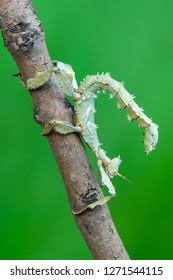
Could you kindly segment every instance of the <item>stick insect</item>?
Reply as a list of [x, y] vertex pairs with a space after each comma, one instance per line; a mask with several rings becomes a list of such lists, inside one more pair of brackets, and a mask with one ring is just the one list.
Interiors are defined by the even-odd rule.
[[73, 124], [68, 122], [52, 119], [43, 127], [42, 135], [47, 135], [53, 130], [60, 134], [64, 134], [76, 132], [81, 136], [93, 152], [97, 160], [98, 167], [100, 176], [101, 186], [107, 186], [110, 196], [105, 197], [85, 207], [82, 211], [88, 208], [93, 208], [98, 205], [102, 205], [116, 195], [115, 189], [111, 181], [111, 179], [117, 175], [125, 179], [127, 179], [118, 172], [121, 162], [120, 156], [111, 159], [107, 156], [105, 151], [101, 147], [97, 133], [97, 126], [94, 121], [95, 107], [95, 99], [97, 98], [101, 91], [110, 93], [111, 98], [115, 97], [118, 102], [117, 106], [121, 109], [126, 109], [127, 113], [127, 117], [129, 121], [137, 120], [140, 128], [141, 126], [144, 130], [144, 145], [146, 154], [150, 153], [155, 147], [158, 141], [158, 125], [145, 115], [142, 108], [137, 105], [134, 100], [135, 97], [129, 93], [124, 87], [122, 83], [115, 80], [107, 73], [88, 76], [83, 80], [79, 87], [75, 78], [75, 73], [70, 65], [57, 61], [53, 61], [53, 66], [49, 69], [43, 72], [38, 72], [34, 78], [31, 78], [26, 81], [26, 85], [27, 89], [32, 90], [36, 89], [48, 81], [53, 71], [56, 75], [57, 81], [60, 85], [64, 93], [71, 97], [75, 104], [75, 115]]

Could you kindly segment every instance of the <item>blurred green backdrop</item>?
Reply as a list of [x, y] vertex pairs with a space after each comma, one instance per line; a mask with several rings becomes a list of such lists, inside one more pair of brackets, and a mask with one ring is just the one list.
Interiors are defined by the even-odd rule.
[[[110, 157], [120, 154], [123, 161], [119, 171], [135, 183], [131, 185], [117, 177], [113, 181], [117, 191], [117, 198], [109, 203], [111, 214], [120, 235], [129, 254], [132, 259], [173, 259], [173, 202], [172, 173], [173, 152], [172, 145], [173, 131], [172, 126], [173, 116], [172, 112], [173, 94], [172, 78], [173, 64], [173, 2], [168, 0], [148, 0], [142, 1], [106, 0], [43, 1], [35, 0], [33, 2], [44, 27], [48, 49], [52, 59], [57, 59], [72, 65], [76, 73], [77, 81], [81, 80], [88, 74], [94, 74], [98, 72], [110, 72], [115, 79], [125, 82], [125, 86], [130, 93], [136, 95], [136, 102], [145, 109], [146, 114], [159, 124], [160, 137], [157, 149], [147, 157], [144, 153], [142, 130], [138, 128], [137, 123], [131, 123], [126, 120], [126, 112], [117, 110], [114, 100], [110, 101], [107, 95], [101, 95], [96, 102], [97, 111], [96, 120], [99, 127], [100, 140]], [[27, 91], [20, 83], [18, 79], [10, 75], [19, 71], [16, 66], [0, 38], [0, 83], [1, 87], [0, 106], [1, 133], [0, 146], [0, 259], [93, 259], [77, 228], [70, 210], [62, 180], [54, 159], [45, 138], [41, 137], [40, 127], [34, 122], [31, 100]], [[95, 159], [91, 152], [87, 150], [94, 168], [96, 169]]]

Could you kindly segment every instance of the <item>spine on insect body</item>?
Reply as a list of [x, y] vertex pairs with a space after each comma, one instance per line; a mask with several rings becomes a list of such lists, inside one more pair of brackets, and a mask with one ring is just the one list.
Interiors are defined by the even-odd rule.
[[78, 91], [82, 96], [83, 100], [98, 96], [96, 95], [101, 91], [106, 91], [110, 92], [110, 97], [116, 97], [118, 101], [118, 108], [122, 109], [125, 108], [128, 114], [127, 119], [131, 121], [136, 119], [140, 127], [144, 128], [144, 145], [146, 154], [150, 153], [155, 147], [158, 141], [158, 125], [154, 123], [143, 113], [143, 109], [136, 104], [134, 100], [134, 96], [128, 93], [128, 91], [124, 88], [123, 84], [111, 78], [111, 77], [107, 72], [106, 74], [87, 76], [81, 84], [79, 88], [78, 87]]

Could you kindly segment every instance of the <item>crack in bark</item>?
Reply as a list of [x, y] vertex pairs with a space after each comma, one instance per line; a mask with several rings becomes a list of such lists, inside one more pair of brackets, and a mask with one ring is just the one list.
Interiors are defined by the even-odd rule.
[[92, 236], [92, 231], [90, 231], [89, 226], [87, 224], [85, 225], [88, 233]]

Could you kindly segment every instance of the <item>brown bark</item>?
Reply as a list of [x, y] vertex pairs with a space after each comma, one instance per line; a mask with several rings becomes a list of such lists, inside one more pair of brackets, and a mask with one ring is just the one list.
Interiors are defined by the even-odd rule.
[[[46, 47], [43, 29], [36, 15], [36, 12], [29, 0], [17, 1], [19, 0], [0, 0], [0, 23], [5, 45], [13, 57], [18, 67], [24, 82], [29, 78], [34, 76], [39, 71], [44, 71], [51, 66], [51, 61]], [[89, 203], [92, 197], [98, 196], [99, 199], [103, 196], [100, 188], [94, 176], [84, 148], [79, 137], [75, 133], [63, 136], [53, 131], [47, 138], [54, 156], [61, 172], [68, 196], [72, 211], [78, 211], [85, 207], [86, 203]], [[99, 206], [92, 210], [87, 210], [81, 214], [73, 216], [92, 254], [95, 259], [129, 259], [128, 255], [116, 230], [113, 224], [107, 205]], [[64, 120], [72, 122], [73, 114], [73, 110], [65, 98], [59, 86], [56, 81], [54, 74], [46, 84], [37, 90], [29, 92], [33, 100], [34, 116], [36, 121], [42, 126], [46, 124], [48, 120], [54, 118], [60, 120]]]

